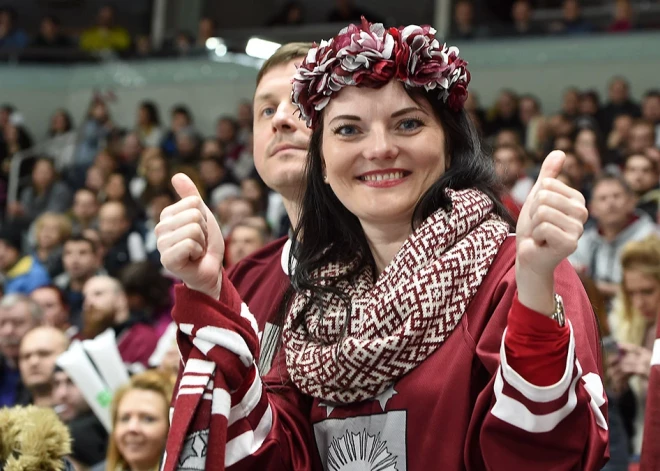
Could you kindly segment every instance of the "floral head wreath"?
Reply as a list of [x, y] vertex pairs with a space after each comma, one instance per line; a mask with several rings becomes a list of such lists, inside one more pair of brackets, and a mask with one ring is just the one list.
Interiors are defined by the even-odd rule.
[[411, 25], [405, 27], [385, 29], [382, 24], [371, 24], [363, 16], [361, 26], [350, 25], [333, 38], [314, 45], [298, 68], [293, 80], [292, 101], [299, 109], [300, 115], [311, 129], [317, 124], [319, 112], [329, 103], [331, 96], [347, 86], [360, 86], [376, 88], [384, 85], [395, 78], [410, 87], [423, 87], [426, 91], [438, 89], [440, 99], [456, 112], [461, 109], [467, 97], [467, 89], [470, 79], [466, 61], [458, 57], [459, 51], [457, 47], [441, 45], [435, 37], [435, 29], [427, 25], [423, 26]]

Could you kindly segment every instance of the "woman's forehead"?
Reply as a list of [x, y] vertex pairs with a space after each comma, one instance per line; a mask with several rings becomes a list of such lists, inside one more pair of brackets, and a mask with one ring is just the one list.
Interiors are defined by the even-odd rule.
[[350, 86], [343, 89], [333, 96], [325, 110], [325, 117], [331, 120], [336, 116], [345, 114], [354, 115], [376, 115], [385, 114], [389, 115], [401, 109], [411, 107], [419, 107], [430, 110], [428, 103], [424, 100], [414, 100], [399, 81], [392, 81], [382, 87], [377, 88]]

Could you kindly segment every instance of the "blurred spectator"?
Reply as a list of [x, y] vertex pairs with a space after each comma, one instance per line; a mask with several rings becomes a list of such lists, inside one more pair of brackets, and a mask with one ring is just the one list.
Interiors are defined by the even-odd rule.
[[524, 137], [523, 141], [524, 147], [527, 151], [535, 153], [542, 153], [544, 144], [547, 138], [546, 121], [541, 111], [541, 105], [539, 99], [532, 95], [522, 95], [519, 101], [519, 118], [524, 130]]
[[51, 15], [49, 15], [44, 17], [41, 21], [38, 34], [33, 41], [31, 46], [36, 48], [47, 49], [65, 49], [73, 47], [73, 43], [70, 38], [63, 34], [60, 29], [60, 23], [59, 19]]
[[218, 214], [221, 227], [223, 234], [230, 234], [234, 226], [245, 220], [247, 218], [255, 215], [255, 210], [251, 201], [247, 199], [239, 197], [236, 197], [227, 199], [226, 204], [226, 210], [222, 214]]
[[251, 101], [246, 100], [239, 103], [237, 110], [237, 121], [239, 130], [238, 133], [238, 142], [246, 146], [252, 135], [253, 121], [253, 106]]
[[46, 269], [51, 279], [59, 275], [63, 272], [62, 259], [61, 261], [63, 243], [70, 237], [72, 230], [72, 225], [70, 219], [62, 213], [45, 212], [35, 220], [35, 234], [36, 244], [34, 254], [38, 260]]
[[588, 128], [595, 129], [602, 129], [602, 122], [600, 112], [600, 98], [597, 91], [593, 90], [588, 90], [581, 93], [579, 97], [578, 115], [575, 119], [575, 124], [578, 129]]
[[121, 202], [111, 201], [102, 205], [99, 211], [99, 231], [105, 252], [103, 266], [111, 276], [117, 276], [124, 265], [135, 262], [146, 260], [146, 253], [142, 236], [138, 233], [131, 230], [131, 222], [125, 204]]
[[237, 121], [233, 117], [227, 116], [223, 116], [218, 119], [216, 130], [216, 138], [220, 144], [222, 150], [223, 156], [233, 164], [238, 158], [242, 149], [242, 147], [238, 139], [239, 126]]
[[84, 187], [88, 189], [97, 195], [101, 195], [104, 190], [109, 175], [99, 166], [92, 165], [86, 170], [86, 174], [84, 182]]
[[254, 162], [253, 147], [253, 136], [250, 134], [244, 144], [238, 158], [234, 163], [231, 170], [234, 176], [240, 180], [248, 177], [256, 173]]
[[200, 144], [198, 136], [192, 128], [185, 128], [177, 132], [176, 137], [176, 152], [173, 160], [177, 165], [192, 164], [196, 164], [199, 159]]
[[207, 203], [219, 197], [215, 193], [225, 193], [227, 190], [227, 185], [237, 187], [237, 182], [231, 173], [226, 169], [222, 158], [214, 158], [210, 157], [201, 160], [199, 164], [199, 172], [205, 189], [206, 199]]
[[175, 36], [172, 48], [180, 55], [186, 55], [190, 52], [193, 47], [194, 40], [193, 36], [189, 32], [183, 31], [178, 31]]
[[135, 45], [135, 54], [139, 57], [143, 58], [148, 57], [152, 54], [153, 48], [150, 36], [144, 34], [136, 36]]
[[16, 12], [13, 8], [7, 6], [5, 7], [0, 7], [0, 49], [20, 49], [26, 47], [29, 41], [28, 35], [23, 30], [18, 27], [18, 16]]
[[49, 128], [48, 133], [48, 137], [52, 138], [69, 132], [73, 129], [73, 122], [71, 117], [69, 113], [66, 109], [62, 108], [58, 109], [51, 115]]
[[107, 329], [112, 327], [115, 331], [118, 349], [122, 359], [126, 364], [139, 363], [146, 367], [148, 366], [148, 361], [156, 346], [158, 338], [154, 330], [147, 322], [143, 313], [130, 311], [128, 299], [120, 283], [114, 278], [106, 276], [94, 276], [86, 282], [83, 289], [84, 300], [82, 337], [86, 339], [92, 339]]
[[566, 157], [562, 169], [562, 173], [566, 175], [569, 180], [568, 185], [581, 192], [588, 203], [591, 193], [591, 182], [588, 177], [584, 161], [580, 158], [571, 150], [565, 150]]
[[454, 5], [452, 37], [458, 40], [469, 40], [485, 36], [487, 33], [484, 28], [476, 26], [474, 21], [475, 11], [474, 3], [470, 0], [458, 0]]
[[[125, 135], [122, 142], [121, 152], [119, 158], [119, 169], [124, 176], [129, 180], [130, 180], [136, 177], [139, 164], [140, 158], [144, 150], [141, 140], [137, 133], [132, 132]], [[159, 150], [157, 144], [154, 148]]]
[[81, 131], [80, 142], [75, 157], [75, 161], [81, 172], [86, 172], [87, 168], [92, 164], [97, 154], [100, 150], [114, 127], [110, 117], [109, 111], [106, 103], [102, 100], [94, 99], [89, 108], [87, 116], [81, 127]]
[[210, 158], [211, 159], [223, 159], [224, 157], [223, 151], [219, 142], [216, 138], [208, 138], [204, 140], [201, 149], [201, 158], [204, 159]]
[[88, 188], [80, 188], [75, 194], [71, 211], [72, 221], [72, 231], [79, 233], [84, 229], [97, 226], [97, 217], [100, 206], [95, 192]]
[[106, 178], [111, 174], [119, 170], [119, 164], [118, 160], [112, 152], [109, 147], [104, 149], [100, 150], [94, 159], [93, 165], [100, 168], [103, 172]]
[[70, 322], [78, 328], [82, 328], [83, 286], [92, 276], [106, 274], [101, 265], [101, 258], [98, 248], [99, 243], [87, 237], [87, 235], [75, 235], [64, 243], [62, 259], [65, 272], [54, 279], [54, 284], [64, 293], [65, 299], [70, 311]]
[[116, 11], [114, 7], [109, 5], [105, 5], [99, 10], [97, 20], [97, 26], [88, 29], [82, 33], [80, 40], [80, 48], [88, 52], [98, 52], [107, 50], [118, 51], [122, 51], [126, 50], [130, 47], [131, 41], [129, 34], [126, 29], [115, 24], [116, 18]]
[[2, 145], [0, 148], [0, 159], [2, 159], [2, 169], [3, 173], [8, 174], [12, 157], [17, 153], [32, 147], [33, 140], [26, 128], [15, 119], [17, 113], [13, 113], [2, 130]]
[[622, 77], [618, 76], [611, 79], [608, 89], [608, 103], [602, 108], [600, 121], [601, 129], [604, 134], [608, 134], [612, 128], [615, 119], [620, 115], [628, 115], [634, 118], [641, 116], [639, 105], [633, 102], [630, 97], [630, 91], [628, 81]]
[[18, 361], [21, 381], [30, 394], [29, 403], [41, 407], [50, 407], [54, 406], [52, 395], [53, 374], [56, 358], [68, 348], [69, 340], [64, 332], [50, 326], [37, 326], [26, 333], [21, 341]]
[[261, 226], [247, 221], [235, 224], [230, 234], [228, 246], [228, 259], [227, 266], [233, 265], [265, 246], [268, 241], [268, 233], [262, 228], [267, 225], [264, 219], [260, 218], [263, 223]]
[[644, 96], [642, 103], [642, 118], [655, 126], [655, 134], [656, 138], [655, 143], [656, 147], [660, 148], [660, 90], [649, 90]]
[[56, 366], [53, 376], [52, 396], [54, 404], [60, 418], [68, 427], [72, 438], [72, 449], [71, 458], [80, 465], [78, 469], [95, 465], [103, 461], [106, 453], [108, 438], [108, 434], [104, 427], [92, 411], [83, 396], [79, 388], [72, 382], [67, 373]]
[[656, 141], [656, 128], [653, 123], [640, 119], [634, 122], [631, 128], [628, 143], [628, 153], [645, 153], [646, 150], [654, 146]]
[[[130, 383], [116, 392], [113, 401], [111, 411], [113, 428], [108, 448], [107, 461], [101, 470], [128, 470], [132, 471], [157, 469], [164, 450], [169, 427], [169, 407], [174, 385], [174, 378], [168, 373], [153, 370], [141, 373], [132, 377]], [[135, 447], [134, 443], [141, 443]]]
[[161, 145], [166, 155], [171, 156], [175, 155], [176, 151], [176, 135], [178, 132], [190, 127], [194, 124], [193, 116], [187, 106], [183, 105], [177, 105], [173, 107], [171, 112], [170, 127], [165, 136]]
[[156, 226], [160, 221], [160, 216], [163, 210], [168, 206], [175, 203], [177, 200], [172, 190], [167, 188], [152, 192], [150, 197], [146, 200], [146, 207], [147, 219], [145, 222], [146, 235], [145, 236], [145, 249], [147, 253], [147, 259], [154, 263], [160, 265], [160, 254], [157, 249], [157, 238], [154, 231]]
[[0, 231], [0, 274], [4, 279], [3, 294], [18, 293], [29, 294], [36, 288], [50, 284], [50, 278], [46, 270], [33, 255], [28, 255], [22, 256], [22, 237], [20, 228], [11, 224], [6, 224]]
[[42, 310], [43, 324], [49, 326], [53, 327], [65, 333], [70, 338], [78, 332], [77, 328], [71, 326], [69, 309], [64, 294], [59, 288], [54, 285], [50, 285], [35, 289], [30, 295], [30, 298], [36, 302]]
[[606, 162], [603, 161], [603, 146], [599, 135], [593, 128], [583, 128], [576, 134], [574, 142], [574, 150], [577, 155], [586, 165], [589, 175], [599, 175]]
[[159, 150], [155, 149], [145, 151], [143, 155], [142, 165], [139, 172], [142, 176], [139, 180], [131, 183], [131, 194], [140, 201], [143, 206], [146, 206], [147, 202], [151, 200], [153, 194], [171, 188], [170, 176], [170, 168], [167, 160]]
[[71, 206], [72, 198], [71, 192], [67, 185], [58, 179], [55, 169], [53, 159], [42, 157], [35, 162], [32, 172], [31, 185], [22, 190], [19, 202], [10, 203], [8, 210], [9, 214], [26, 226], [32, 223], [37, 217], [45, 212], [63, 213]]
[[615, 118], [610, 132], [607, 139], [607, 144], [608, 150], [617, 156], [616, 160], [621, 161], [623, 160], [623, 156], [626, 152], [626, 148], [633, 122], [633, 118], [629, 115], [625, 114], [621, 114]]
[[511, 27], [507, 30], [507, 34], [515, 36], [530, 36], [544, 34], [543, 30], [533, 23], [531, 19], [532, 13], [532, 6], [529, 0], [516, 0], [513, 4], [511, 10], [511, 17], [513, 21]]
[[20, 344], [27, 332], [41, 323], [42, 315], [40, 307], [28, 297], [20, 294], [7, 294], [0, 299], [0, 407], [6, 406], [10, 407], [17, 404], [27, 404], [29, 400], [29, 394], [20, 380], [20, 374], [18, 366]]
[[258, 177], [246, 178], [240, 181], [241, 192], [241, 196], [251, 202], [255, 211], [259, 215], [265, 215], [267, 210], [269, 199], [269, 189], [261, 179]]
[[581, 12], [578, 0], [564, 0], [562, 6], [562, 20], [550, 27], [551, 32], [566, 34], [583, 34], [592, 32], [594, 30], [593, 25], [583, 18]]
[[587, 228], [578, 243], [577, 250], [568, 258], [576, 270], [590, 276], [596, 283], [599, 290], [604, 297], [609, 300], [617, 293], [622, 277], [620, 258], [624, 245], [631, 240], [639, 240], [657, 231], [657, 227], [647, 214], [635, 212], [635, 195], [623, 178], [605, 173], [594, 182], [589, 209], [590, 215], [595, 221], [595, 226]]
[[119, 202], [123, 204], [126, 209], [128, 220], [132, 222], [134, 228], [139, 228], [139, 223], [144, 217], [143, 208], [134, 200], [127, 187], [125, 176], [121, 173], [115, 172], [108, 177], [104, 190], [104, 196], [103, 203], [110, 202]]
[[630, 187], [635, 193], [637, 198], [637, 209], [643, 211], [651, 217], [654, 221], [658, 221], [658, 204], [660, 197], [660, 172], [657, 163], [644, 154], [631, 154], [625, 161], [623, 176]]
[[607, 29], [608, 32], [627, 32], [633, 29], [633, 9], [629, 0], [616, 0], [614, 7], [614, 19]]
[[159, 266], [149, 261], [128, 264], [122, 271], [119, 279], [127, 296], [129, 311], [138, 313], [153, 326], [158, 338], [163, 334], [172, 321], [171, 312], [173, 301], [170, 295], [170, 291], [172, 287], [172, 281], [161, 274]]
[[141, 142], [147, 147], [158, 147], [162, 141], [163, 133], [161, 126], [159, 112], [157, 106], [154, 102], [146, 100], [141, 102], [138, 108], [136, 130]]
[[503, 145], [496, 148], [493, 153], [493, 157], [497, 176], [505, 191], [502, 196], [503, 202], [513, 217], [517, 219], [521, 209], [534, 183], [532, 179], [526, 176], [524, 172], [526, 157], [525, 151], [522, 147], [513, 145]]
[[620, 295], [610, 316], [610, 323], [613, 336], [617, 343], [619, 354], [608, 361], [606, 373], [618, 398], [624, 423], [631, 439], [632, 451], [634, 455], [640, 455], [644, 420], [648, 378], [657, 320], [660, 309], [660, 240], [656, 234], [640, 240], [628, 243], [623, 250], [620, 259], [623, 272]]
[[361, 17], [363, 16], [373, 23], [383, 23], [382, 19], [381, 19], [371, 12], [368, 12], [355, 6], [353, 0], [336, 0], [335, 4], [335, 8], [331, 10], [326, 20], [331, 23], [343, 23], [344, 25], [347, 23], [358, 23], [361, 21]]
[[302, 5], [297, 1], [289, 1], [281, 8], [279, 12], [268, 21], [268, 26], [294, 26], [304, 24], [304, 11]]
[[571, 119], [577, 117], [579, 110], [579, 104], [580, 92], [577, 88], [571, 87], [564, 91], [562, 97], [561, 114], [565, 117]]
[[507, 129], [515, 131], [519, 137], [523, 135], [523, 126], [520, 120], [518, 109], [518, 96], [511, 90], [502, 90], [499, 94], [496, 104], [489, 114], [487, 123], [486, 134], [490, 136], [497, 134], [500, 130]]
[[202, 49], [206, 47], [206, 43], [209, 38], [216, 37], [217, 35], [216, 31], [217, 27], [216, 22], [213, 18], [209, 17], [203, 17], [199, 20], [198, 27], [198, 32], [196, 42], [196, 48]]

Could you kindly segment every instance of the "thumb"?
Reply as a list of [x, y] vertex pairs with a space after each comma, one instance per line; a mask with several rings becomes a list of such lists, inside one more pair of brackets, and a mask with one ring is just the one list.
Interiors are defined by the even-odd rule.
[[173, 176], [171, 181], [174, 188], [181, 199], [191, 196], [196, 196], [201, 197], [201, 196], [197, 188], [193, 182], [186, 174], [182, 173], [178, 173]]
[[539, 183], [546, 178], [555, 178], [559, 175], [561, 171], [566, 157], [564, 151], [555, 150], [548, 155], [543, 162], [538, 178]]

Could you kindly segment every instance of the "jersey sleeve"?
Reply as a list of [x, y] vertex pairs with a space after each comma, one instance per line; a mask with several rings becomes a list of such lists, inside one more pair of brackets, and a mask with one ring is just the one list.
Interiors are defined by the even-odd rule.
[[[236, 381], [237, 387], [231, 392], [226, 435], [216, 438], [203, 436], [203, 430], [197, 427], [194, 418], [191, 422], [182, 447], [170, 442], [174, 438], [168, 437], [166, 456], [176, 450], [178, 465], [187, 463], [192, 466], [204, 461], [204, 451], [213, 447], [225, 447], [224, 468], [217, 463], [206, 463], [206, 469], [239, 471], [246, 470], [276, 469], [298, 471], [311, 469], [310, 445], [312, 441], [312, 431], [309, 422], [310, 398], [301, 394], [289, 380], [283, 354], [278, 356], [269, 374], [262, 378], [258, 371], [256, 354], [249, 367], [241, 370], [241, 377]], [[217, 318], [221, 316], [230, 321], [244, 325], [250, 324], [256, 333], [256, 320], [231, 284], [224, 273], [221, 298], [217, 301], [188, 289], [183, 285], [177, 286], [173, 318]], [[182, 328], [180, 323], [178, 337], [183, 366], [180, 371], [175, 394], [172, 402], [174, 414], [177, 408], [187, 403], [178, 399], [186, 396], [186, 392], [201, 387], [207, 388], [203, 398], [213, 399], [213, 384], [208, 384], [204, 378], [205, 369], [221, 368], [228, 369], [232, 367], [222, 364], [215, 364], [204, 358], [197, 358], [191, 345], [199, 344], [199, 340], [189, 334], [190, 329]], [[242, 339], [234, 337], [235, 343], [240, 344]], [[206, 336], [205, 341], [213, 341], [213, 337]], [[226, 342], [218, 337], [218, 345]]]
[[[602, 367], [596, 320], [585, 292], [574, 270], [566, 260], [555, 271], [555, 291], [563, 297], [568, 325], [568, 342], [556, 342], [567, 350], [562, 354], [564, 365], [560, 375], [552, 367], [547, 374], [556, 376], [551, 384], [538, 385], [527, 380], [539, 376], [530, 374], [529, 362], [536, 361], [532, 352], [526, 359], [518, 348], [516, 360], [508, 358], [512, 346], [506, 345], [506, 328], [516, 292], [514, 267], [506, 274], [495, 291], [491, 307], [492, 316], [477, 343], [477, 355], [490, 379], [486, 388], [479, 391], [465, 446], [465, 458], [468, 470], [487, 469], [494, 471], [516, 469], [555, 470], [600, 470], [606, 461], [608, 452], [607, 401], [601, 377]], [[512, 366], [526, 371], [524, 376]]]

